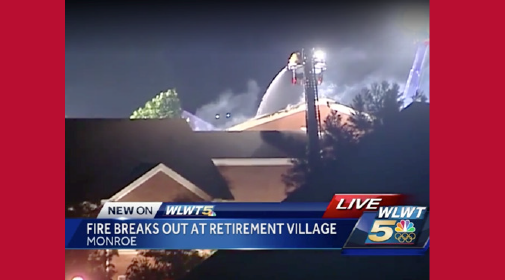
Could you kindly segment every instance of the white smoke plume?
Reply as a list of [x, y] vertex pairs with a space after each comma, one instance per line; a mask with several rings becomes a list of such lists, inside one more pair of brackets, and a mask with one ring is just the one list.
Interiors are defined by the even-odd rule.
[[[331, 99], [343, 104], [347, 105], [351, 104], [353, 99], [362, 89], [371, 85], [372, 83], [385, 81], [398, 84], [403, 91], [413, 62], [417, 48], [415, 36], [407, 36], [398, 30], [392, 29], [393, 35], [389, 36], [384, 35], [386, 39], [381, 40], [381, 44], [362, 45], [361, 47], [330, 47], [326, 49], [328, 69], [325, 73], [323, 84], [319, 86], [318, 90], [320, 98], [326, 98]], [[429, 68], [427, 68], [421, 87], [425, 88], [429, 87]]]
[[[255, 116], [257, 108], [257, 102], [261, 93], [261, 89], [256, 81], [252, 80], [248, 80], [245, 92], [239, 93], [235, 93], [231, 90], [227, 90], [221, 94], [215, 101], [204, 105], [197, 109], [195, 115], [203, 120], [208, 122], [218, 129], [226, 128], [245, 121]], [[231, 114], [229, 118], [225, 117], [227, 113]], [[216, 114], [219, 114], [219, 119], [216, 119]]]
[[400, 90], [403, 90], [405, 83], [398, 80], [392, 77], [388, 78], [372, 75], [359, 82], [348, 85], [344, 84], [340, 86], [335, 83], [328, 82], [320, 86], [318, 90], [319, 96], [321, 98], [327, 98], [335, 101], [342, 104], [347, 105], [351, 104], [355, 96], [359, 94], [362, 89], [368, 87], [373, 83], [385, 81], [398, 84], [400, 86]]
[[403, 89], [413, 62], [416, 51], [416, 47], [415, 40], [411, 37], [400, 35], [391, 37], [387, 41], [391, 45], [382, 45], [378, 44], [371, 46], [365, 46], [361, 48], [333, 48], [328, 50], [328, 70], [325, 74], [325, 79], [323, 83], [319, 88], [319, 96], [331, 99], [343, 104], [350, 104], [355, 96], [364, 88], [375, 82], [387, 81], [391, 83], [397, 83], [402, 91]]
[[[330, 46], [326, 49], [328, 69], [325, 73], [323, 84], [319, 88], [319, 97], [331, 99], [346, 105], [351, 104], [354, 97], [364, 88], [370, 86], [372, 83], [386, 81], [399, 84], [400, 90], [404, 89], [415, 55], [417, 47], [415, 43], [417, 35], [406, 34], [395, 27], [385, 31], [381, 40], [370, 41], [352, 46]], [[255, 81], [251, 79], [248, 83], [246, 92], [237, 94], [229, 90], [224, 92], [215, 101], [201, 107], [196, 111], [196, 115], [218, 128], [226, 128], [254, 117], [257, 110], [258, 99], [262, 97], [264, 93]], [[231, 118], [226, 118], [227, 113], [231, 114]], [[219, 119], [214, 118], [216, 114], [220, 115]], [[300, 102], [303, 102], [303, 96], [300, 96]], [[424, 78], [429, 81], [428, 75]]]
[[[427, 7], [407, 6], [391, 12], [389, 20], [381, 23], [381, 27], [365, 37], [359, 37], [354, 43], [338, 46], [328, 46], [327, 55], [328, 70], [325, 74], [325, 80], [321, 86], [319, 96], [333, 99], [344, 104], [349, 104], [357, 93], [363, 88], [375, 82], [387, 81], [399, 84], [401, 90], [403, 90], [413, 63], [417, 48], [416, 42], [424, 40], [430, 36], [423, 31], [429, 24], [429, 13]], [[421, 83], [421, 88], [429, 88], [429, 59], [424, 71], [425, 75]], [[429, 90], [424, 89], [424, 93], [429, 95]]]

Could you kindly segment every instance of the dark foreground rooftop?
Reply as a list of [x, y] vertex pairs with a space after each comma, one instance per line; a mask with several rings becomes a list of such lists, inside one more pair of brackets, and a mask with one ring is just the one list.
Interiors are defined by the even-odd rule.
[[[220, 279], [238, 279], [242, 280], [275, 279], [305, 280], [314, 279], [354, 280], [360, 279], [429, 280], [429, 253], [425, 256], [369, 257], [342, 256], [338, 251], [308, 251], [219, 251], [189, 273], [183, 280]], [[348, 162], [352, 164], [367, 165], [360, 169], [363, 174], [352, 174], [360, 179], [350, 184], [329, 184], [323, 187], [314, 187], [297, 192], [288, 197], [287, 201], [315, 201], [326, 202], [336, 193], [401, 193], [410, 192], [418, 203], [429, 204], [429, 105], [414, 103], [402, 112], [402, 117], [386, 131], [375, 137], [389, 137], [389, 143], [376, 147], [372, 138], [354, 162]]]
[[211, 159], [227, 158], [287, 158], [296, 157], [304, 149], [296, 139], [304, 141], [305, 137], [302, 133], [295, 133], [271, 131], [217, 132], [193, 132], [186, 121], [181, 119], [153, 120], [76, 119], [66, 119], [66, 202], [79, 202], [83, 200], [96, 200], [108, 198], [159, 164], [162, 163], [196, 185], [215, 198], [232, 199], [227, 183], [221, 175]]

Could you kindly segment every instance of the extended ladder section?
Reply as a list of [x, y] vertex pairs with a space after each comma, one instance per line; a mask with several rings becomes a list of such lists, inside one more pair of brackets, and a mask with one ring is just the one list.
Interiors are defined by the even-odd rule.
[[320, 107], [316, 105], [319, 104], [318, 87], [319, 81], [317, 75], [317, 73], [322, 70], [316, 68], [316, 64], [314, 62], [310, 64], [312, 64], [312, 68], [311, 72], [307, 73], [306, 80], [307, 80], [305, 86], [305, 91], [311, 92], [311, 94], [305, 96], [313, 96], [314, 100], [315, 111], [316, 115], [315, 116], [317, 124], [317, 132], [319, 136], [321, 129], [322, 131], [321, 117], [319, 108]]
[[429, 40], [418, 44], [417, 51], [414, 60], [413, 65], [411, 69], [406, 83], [403, 95], [404, 102], [402, 107], [404, 108], [411, 104], [419, 89], [420, 78], [421, 78], [423, 67], [422, 67], [425, 62], [426, 57], [428, 57], [429, 47]]

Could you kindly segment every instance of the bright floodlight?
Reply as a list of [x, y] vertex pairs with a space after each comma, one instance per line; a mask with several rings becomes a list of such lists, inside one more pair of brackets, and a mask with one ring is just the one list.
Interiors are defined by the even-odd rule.
[[84, 280], [84, 278], [80, 276], [76, 276], [71, 279], [73, 280]]
[[315, 50], [313, 55], [314, 59], [323, 60], [324, 60], [326, 55], [323, 51], [319, 50]]

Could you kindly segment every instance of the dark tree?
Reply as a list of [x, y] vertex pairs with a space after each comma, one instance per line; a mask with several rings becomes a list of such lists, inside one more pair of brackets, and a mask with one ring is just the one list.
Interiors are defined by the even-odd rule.
[[[394, 156], [400, 150], [394, 151], [397, 139], [398, 124], [402, 121], [400, 110], [402, 105], [401, 94], [398, 85], [387, 82], [375, 83], [364, 89], [356, 96], [350, 106], [356, 111], [344, 122], [338, 112], [332, 113], [323, 123], [323, 134], [321, 138], [321, 167], [317, 175], [317, 186], [307, 186], [307, 175], [310, 171], [306, 156], [295, 159], [292, 167], [284, 177], [290, 201], [328, 201], [330, 193], [341, 192], [352, 192], [355, 187], [372, 184], [382, 180], [383, 184], [396, 185], [392, 177], [380, 171], [397, 163]], [[426, 101], [419, 92], [417, 100]], [[394, 152], [389, 151], [390, 147]]]
[[88, 266], [90, 279], [99, 280], [112, 280], [117, 271], [116, 270], [114, 265], [112, 262], [114, 257], [118, 256], [118, 250], [94, 250], [88, 257]]
[[357, 112], [353, 117], [352, 123], [360, 130], [368, 128], [368, 125], [363, 124], [364, 114], [367, 114], [372, 117], [371, 122], [372, 127], [383, 125], [393, 119], [397, 118], [402, 104], [400, 88], [398, 84], [392, 84], [386, 81], [379, 83], [372, 83], [369, 87], [362, 89], [361, 93], [354, 99], [351, 105]]
[[155, 262], [148, 258], [139, 256], [134, 259], [127, 269], [126, 276], [127, 280], [167, 280], [166, 275], [162, 268], [158, 266]]
[[85, 201], [80, 203], [72, 205], [68, 205], [66, 206], [66, 210], [65, 217], [68, 218], [83, 218], [94, 217], [97, 213], [101, 206], [101, 203], [97, 202]]
[[[320, 172], [317, 176], [321, 184], [325, 180], [321, 175], [332, 171], [330, 170], [335, 168], [340, 159], [345, 159], [348, 154], [352, 154], [355, 149], [356, 149], [359, 138], [359, 133], [348, 123], [344, 123], [342, 120], [342, 116], [335, 112], [330, 115], [325, 121], [323, 127], [324, 132], [321, 138], [321, 168]], [[286, 185], [286, 190], [289, 195], [298, 189], [307, 187], [308, 175], [310, 171], [310, 167], [307, 159], [307, 155], [293, 160], [293, 165], [288, 172], [289, 173], [283, 175], [283, 180]], [[363, 124], [368, 124], [367, 122]]]
[[[134, 259], [127, 269], [126, 276], [128, 280], [157, 280], [178, 279], [184, 275], [201, 262], [213, 253], [213, 251], [207, 250], [140, 250], [137, 257]], [[180, 202], [182, 203], [192, 201], [192, 198], [182, 195], [175, 198], [173, 202]]]
[[[94, 250], [90, 251], [88, 250], [84, 251], [80, 250], [68, 250], [66, 253], [66, 266], [80, 266], [84, 263], [88, 265], [86, 268], [87, 272], [86, 274], [89, 278], [99, 280], [111, 280], [116, 271], [113, 262], [114, 257], [118, 256], [118, 250]], [[73, 205], [66, 206], [65, 218], [88, 218], [96, 216], [101, 207], [101, 203], [95, 202], [86, 201]]]
[[134, 259], [128, 268], [126, 274], [127, 280], [160, 280], [179, 279], [204, 260], [207, 255], [199, 250], [147, 250], [143, 251], [140, 251], [138, 257]]
[[428, 102], [428, 98], [424, 93], [420, 91], [416, 91], [415, 95], [412, 98], [414, 102], [421, 102], [423, 103]]

